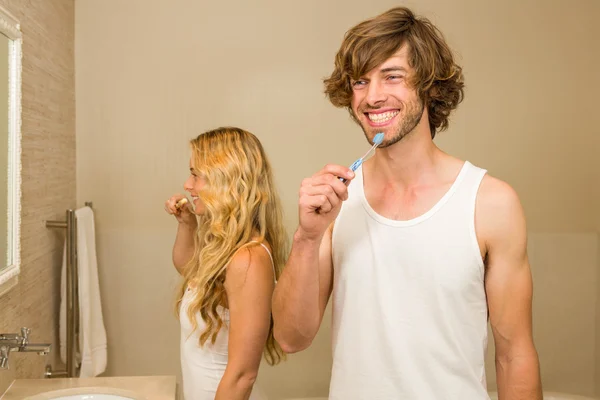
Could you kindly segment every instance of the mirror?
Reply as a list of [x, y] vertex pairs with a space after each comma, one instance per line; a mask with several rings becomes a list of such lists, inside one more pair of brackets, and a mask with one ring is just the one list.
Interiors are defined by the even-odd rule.
[[0, 182], [0, 252], [3, 256], [3, 260], [0, 264], [0, 296], [16, 284], [20, 270], [20, 240], [21, 156], [21, 40], [21, 35], [19, 23], [10, 13], [0, 7], [0, 170], [5, 171]]

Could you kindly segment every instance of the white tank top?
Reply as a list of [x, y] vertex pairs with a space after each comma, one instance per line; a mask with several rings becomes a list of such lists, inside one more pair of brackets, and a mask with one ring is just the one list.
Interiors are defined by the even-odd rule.
[[369, 205], [364, 195], [362, 167], [349, 187], [349, 198], [344, 203], [334, 226], [332, 241], [334, 273], [333, 300], [333, 364], [329, 400], [475, 400], [488, 399], [484, 361], [487, 338], [487, 305], [484, 287], [484, 266], [475, 232], [474, 212], [478, 188], [486, 171], [465, 162], [453, 185], [435, 206], [419, 217], [405, 221], [390, 220], [376, 213]]
[[[214, 345], [209, 340], [201, 347], [199, 343], [199, 337], [206, 327], [205, 323], [198, 312], [196, 315], [197, 329], [193, 331], [192, 324], [188, 317], [187, 310], [194, 296], [194, 290], [188, 287], [182, 299], [180, 307], [180, 319], [181, 331], [180, 352], [184, 400], [214, 400], [217, 389], [228, 363], [229, 315], [229, 310], [219, 306], [218, 309], [224, 325], [218, 333]], [[267, 400], [266, 396], [255, 384], [249, 400]], [[271, 253], [264, 244], [260, 243], [270, 256], [275, 277], [274, 263]]]

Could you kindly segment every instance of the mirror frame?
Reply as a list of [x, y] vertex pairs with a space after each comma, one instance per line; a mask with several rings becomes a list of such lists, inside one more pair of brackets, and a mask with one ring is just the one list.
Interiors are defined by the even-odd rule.
[[[10, 264], [0, 270], [0, 296], [8, 291], [18, 283], [18, 277], [21, 271], [20, 233], [21, 227], [21, 119], [22, 105], [21, 101], [22, 45], [22, 35], [19, 21], [4, 8], [0, 6], [0, 32], [10, 40], [9, 51], [9, 74], [8, 147], [9, 151], [8, 162], [8, 210], [9, 216], [7, 238], [7, 256], [10, 255]], [[6, 257], [3, 262], [7, 261], [9, 257]]]

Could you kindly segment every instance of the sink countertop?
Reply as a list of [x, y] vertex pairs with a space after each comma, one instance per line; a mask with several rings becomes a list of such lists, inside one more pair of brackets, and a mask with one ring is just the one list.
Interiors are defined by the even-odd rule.
[[143, 400], [176, 400], [176, 378], [173, 376], [132, 376], [130, 377], [112, 377], [78, 378], [24, 379], [16, 379], [5, 393], [0, 398], [0, 400], [24, 400], [31, 396], [41, 395], [47, 392], [70, 389], [98, 388], [117, 389], [112, 391], [106, 390], [105, 394], [119, 394], [118, 390], [126, 391], [131, 393], [135, 393], [136, 399]]

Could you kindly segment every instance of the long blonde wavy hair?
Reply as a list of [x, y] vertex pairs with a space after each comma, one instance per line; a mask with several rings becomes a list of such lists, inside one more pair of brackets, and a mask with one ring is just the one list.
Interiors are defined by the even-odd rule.
[[[198, 217], [198, 229], [195, 238], [195, 249], [193, 257], [184, 269], [184, 279], [178, 297], [176, 308], [178, 313], [186, 289], [191, 282], [197, 289], [187, 311], [194, 330], [199, 329], [195, 316], [198, 312], [206, 325], [206, 329], [200, 334], [200, 345], [204, 345], [209, 338], [214, 345], [218, 332], [225, 326], [217, 307], [227, 305], [227, 299], [224, 285], [227, 265], [238, 250], [249, 245], [250, 241], [266, 242], [271, 246], [276, 279], [280, 276], [287, 254], [287, 238], [283, 224], [282, 209], [274, 184], [271, 167], [260, 141], [251, 133], [235, 127], [222, 127], [201, 134], [190, 142], [192, 153], [192, 168], [195, 174], [205, 179], [206, 184], [198, 195], [205, 208], [204, 214]], [[285, 356], [273, 335], [273, 321], [272, 316], [264, 353], [265, 358], [270, 365], [278, 364]]]

